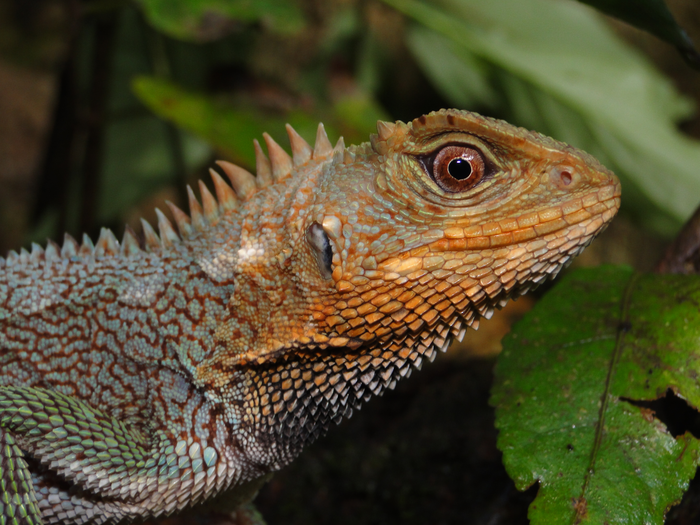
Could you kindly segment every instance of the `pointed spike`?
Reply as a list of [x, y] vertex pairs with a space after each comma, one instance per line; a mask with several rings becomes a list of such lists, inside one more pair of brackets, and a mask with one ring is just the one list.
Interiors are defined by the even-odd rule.
[[350, 164], [354, 162], [355, 160], [355, 155], [348, 150], [346, 148], [343, 152], [343, 163], [346, 164]]
[[216, 162], [228, 177], [238, 197], [245, 200], [252, 196], [256, 191], [256, 185], [255, 178], [251, 173], [244, 169], [227, 161], [220, 160]]
[[77, 256], [79, 250], [79, 246], [76, 240], [70, 235], [67, 232], [64, 236], [64, 242], [61, 251], [61, 256], [68, 259]]
[[30, 258], [33, 264], [36, 264], [40, 262], [44, 259], [44, 251], [42, 247], [38, 244], [34, 242], [32, 245], [32, 250], [30, 256]]
[[19, 263], [19, 257], [16, 251], [12, 250], [8, 253], [6, 260], [7, 267], [14, 266]]
[[273, 182], [272, 171], [271, 165], [260, 144], [257, 139], [253, 140], [256, 157], [256, 175], [258, 187], [265, 187]]
[[371, 133], [369, 139], [370, 137], [370, 143], [373, 150], [382, 155], [386, 154], [388, 150], [387, 144], [380, 140], [376, 133]]
[[45, 252], [45, 261], [55, 261], [60, 260], [60, 254], [61, 248], [53, 241], [48, 239], [47, 246]]
[[21, 248], [19, 258], [21, 266], [28, 266], [30, 259], [30, 255], [28, 251], [24, 248]]
[[[151, 251], [156, 250], [161, 248], [161, 244], [160, 240], [158, 236], [149, 222], [142, 218], [141, 220], [142, 228], [143, 233], [145, 242], [145, 247], [147, 251]], [[156, 208], [156, 213], [160, 212], [160, 210]]]
[[84, 232], [82, 239], [82, 245], [80, 246], [79, 253], [82, 256], [93, 256], [95, 250], [94, 245], [88, 235]]
[[322, 123], [319, 123], [316, 138], [313, 155], [314, 159], [324, 158], [330, 155], [333, 151], [333, 147], [329, 139], [324, 126]]
[[217, 172], [210, 168], [209, 172], [214, 184], [218, 202], [222, 210], [235, 210], [238, 206], [238, 202], [235, 193], [232, 189], [221, 177]]
[[313, 151], [309, 144], [296, 132], [290, 124], [286, 124], [287, 133], [289, 137], [293, 158], [293, 163], [295, 167], [306, 163], [312, 157]]
[[120, 249], [120, 255], [127, 258], [135, 256], [141, 254], [141, 249], [137, 237], [135, 233], [131, 227], [127, 225], [125, 230]]
[[[183, 239], [190, 237], [194, 231], [189, 216], [182, 210], [170, 201], [166, 201], [167, 204], [172, 214], [179, 231], [180, 235]], [[163, 237], [161, 232], [161, 238]]]
[[381, 121], [381, 120], [377, 122], [377, 129], [378, 135], [380, 140], [386, 140], [395, 133], [396, 128], [396, 124], [391, 122]]
[[204, 216], [207, 222], [211, 223], [217, 220], [219, 216], [219, 208], [216, 200], [202, 180], [198, 181], [201, 198], [202, 196], [202, 201]]
[[106, 239], [106, 240], [101, 242], [105, 244], [105, 252], [110, 255], [115, 256], [119, 254], [120, 248], [120, 244], [118, 240], [112, 231], [108, 228], [103, 228], [101, 232], [100, 239], [97, 240]]
[[344, 140], [342, 135], [338, 140], [333, 150], [333, 163], [343, 162], [344, 158], [345, 148]]
[[287, 153], [269, 134], [263, 132], [263, 137], [266, 143], [272, 169], [272, 175], [274, 180], [277, 181], [291, 173], [293, 165], [291, 157]]
[[191, 223], [193, 227], [197, 230], [202, 231], [206, 227], [206, 223], [203, 216], [202, 208], [193, 191], [189, 185], [187, 185], [187, 191], [190, 211]]
[[[170, 222], [161, 210], [156, 208], [156, 212], [158, 219], [158, 225], [161, 242], [164, 247], [171, 246], [175, 243], [179, 242], [180, 238]], [[181, 234], [184, 238], [185, 234], [180, 230]], [[183, 215], [185, 214], [177, 208]], [[170, 202], [166, 203], [171, 206]], [[174, 216], [175, 212], [173, 212]]]
[[97, 244], [95, 246], [95, 257], [105, 257], [111, 255], [116, 255], [119, 251], [119, 244], [111, 229], [105, 228], [100, 229], [100, 236], [97, 240]]

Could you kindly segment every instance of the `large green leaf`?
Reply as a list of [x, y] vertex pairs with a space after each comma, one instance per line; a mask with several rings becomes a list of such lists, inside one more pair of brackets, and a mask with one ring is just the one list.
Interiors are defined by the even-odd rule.
[[[443, 36], [442, 48], [452, 53], [450, 63], [453, 68], [461, 67], [463, 71], [440, 72], [426, 64], [430, 57], [417, 52], [416, 56], [427, 74], [453, 103], [458, 105], [476, 94], [481, 102], [488, 102], [486, 89], [469, 86], [467, 80], [480, 72], [474, 65], [474, 58], [493, 67], [492, 84], [505, 92], [512, 106], [520, 103], [503, 84], [514, 78], [540, 93], [536, 97], [541, 103], [547, 97], [553, 102], [542, 107], [527, 107], [532, 97], [525, 98], [513, 114], [522, 116], [526, 113], [539, 115], [539, 121], [549, 121], [548, 106], [556, 104], [567, 108], [581, 119], [583, 127], [578, 136], [587, 136], [597, 149], [610, 159], [613, 166], [640, 188], [649, 199], [678, 219], [688, 217], [700, 200], [700, 144], [677, 131], [676, 121], [689, 115], [691, 105], [676, 93], [671, 84], [638, 53], [622, 43], [591, 10], [577, 3], [552, 0], [489, 0], [443, 0], [429, 3], [416, 0], [384, 0], [389, 4], [414, 19], [419, 28], [409, 35], [409, 43], [434, 44], [436, 38], [427, 32]], [[433, 59], [445, 62], [446, 57], [440, 56]], [[531, 126], [532, 122], [526, 120], [519, 124]], [[465, 92], [461, 98], [453, 93]], [[586, 147], [591, 144], [573, 144]]]
[[686, 33], [678, 24], [663, 0], [579, 0], [627, 23], [649, 32], [675, 46], [687, 61], [696, 68], [700, 68], [700, 56]]
[[497, 367], [491, 403], [496, 407], [496, 423], [505, 466], [521, 490], [539, 481], [539, 492], [528, 513], [532, 523], [636, 523], [661, 524], [669, 507], [679, 501], [700, 460], [700, 442], [688, 432], [674, 437], [649, 409], [631, 403], [662, 398], [670, 390], [696, 408], [700, 407], [700, 383], [696, 380], [700, 364], [700, 276], [640, 275], [627, 267], [607, 267], [574, 271], [554, 289], [506, 337]]
[[263, 22], [276, 31], [283, 33], [296, 33], [304, 27], [304, 19], [298, 7], [291, 0], [137, 0], [150, 23], [159, 30], [175, 38], [198, 41], [210, 41], [224, 36], [235, 26], [235, 22]]
[[337, 102], [332, 108], [312, 114], [307, 111], [293, 110], [283, 114], [270, 113], [241, 104], [237, 105], [199, 93], [190, 92], [169, 81], [154, 77], [142, 76], [134, 79], [133, 88], [138, 98], [159, 116], [204, 139], [224, 152], [233, 160], [247, 166], [255, 166], [255, 158], [252, 143], [253, 139], [260, 139], [263, 132], [267, 132], [281, 144], [287, 143], [284, 123], [289, 123], [312, 145], [315, 138], [318, 122], [323, 121], [329, 136], [336, 137], [342, 134], [348, 143], [364, 142], [375, 129], [377, 120], [387, 118], [385, 113], [370, 97], [359, 94], [347, 97]]

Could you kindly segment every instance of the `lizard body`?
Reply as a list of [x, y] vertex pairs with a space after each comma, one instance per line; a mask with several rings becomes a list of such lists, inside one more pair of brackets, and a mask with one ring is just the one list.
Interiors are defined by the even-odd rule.
[[585, 152], [500, 121], [457, 110], [441, 110], [408, 123], [381, 123], [369, 143], [346, 148], [341, 141], [333, 148], [321, 125], [313, 149], [289, 127], [292, 158], [266, 134], [269, 160], [256, 141], [257, 177], [230, 163], [219, 163], [234, 189], [213, 171], [216, 198], [200, 183], [202, 205], [190, 190], [190, 216], [171, 205], [178, 232], [160, 211], [158, 235], [145, 221], [142, 242], [128, 228], [121, 244], [105, 229], [94, 246], [86, 236], [81, 245], [68, 236], [61, 248], [53, 242], [0, 260], [0, 515], [17, 523], [102, 523], [165, 515], [217, 497], [234, 505], [247, 501], [269, 474], [285, 465], [328, 427], [407, 374], [500, 305], [557, 272], [611, 220], [619, 207], [620, 185], [616, 177]]

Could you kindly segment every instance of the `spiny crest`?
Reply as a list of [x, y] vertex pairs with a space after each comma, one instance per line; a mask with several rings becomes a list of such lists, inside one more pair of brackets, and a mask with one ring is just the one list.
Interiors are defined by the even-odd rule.
[[400, 121], [394, 122], [377, 121], [377, 134], [370, 135], [370, 142], [374, 151], [381, 155], [387, 154], [388, 150], [403, 140], [409, 128], [406, 124]]
[[161, 210], [156, 208], [158, 234], [146, 220], [141, 219], [143, 234], [143, 245], [139, 243], [137, 235], [127, 226], [121, 244], [110, 230], [103, 228], [95, 246], [88, 236], [84, 234], [81, 245], [66, 233], [62, 248], [52, 241], [48, 242], [46, 250], [34, 242], [31, 252], [22, 249], [19, 254], [13, 250], [4, 258], [0, 257], [0, 268], [27, 265], [73, 258], [88, 258], [118, 256], [131, 257], [141, 255], [145, 252], [155, 252], [172, 246], [181, 240], [191, 237], [219, 219], [222, 214], [239, 208], [240, 202], [251, 198], [258, 190], [288, 177], [296, 167], [302, 166], [311, 160], [321, 161], [331, 158], [346, 162], [355, 157], [345, 149], [342, 136], [334, 148], [330, 142], [322, 123], [318, 125], [315, 144], [313, 148], [287, 123], [286, 128], [291, 145], [292, 157], [267, 133], [262, 134], [270, 157], [265, 155], [258, 141], [254, 140], [256, 159], [256, 176], [238, 165], [222, 160], [216, 162], [230, 182], [230, 186], [213, 168], [209, 170], [216, 196], [212, 194], [202, 181], [198, 181], [202, 203], [200, 204], [191, 187], [187, 187], [189, 214], [170, 202], [166, 202], [172, 214], [177, 230]]

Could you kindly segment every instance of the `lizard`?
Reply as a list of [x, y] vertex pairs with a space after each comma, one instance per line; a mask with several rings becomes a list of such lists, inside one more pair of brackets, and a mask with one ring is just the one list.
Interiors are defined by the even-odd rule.
[[266, 152], [255, 140], [256, 174], [224, 161], [217, 162], [224, 176], [212, 169], [213, 193], [200, 181], [200, 200], [188, 186], [189, 214], [169, 202], [172, 222], [158, 209], [158, 232], [145, 220], [141, 237], [127, 227], [121, 242], [106, 228], [94, 244], [86, 235], [80, 244], [67, 234], [61, 247], [52, 241], [0, 258], [0, 522], [20, 524], [102, 524], [165, 516], [214, 500], [233, 508], [248, 501], [273, 472], [292, 461], [308, 443], [421, 365], [507, 302], [560, 272], [609, 222], [619, 209], [621, 190], [618, 178], [590, 155], [571, 146], [502, 121], [461, 110], [440, 110], [407, 122], [379, 122], [368, 143], [345, 147], [342, 137], [334, 147], [320, 124], [313, 148], [288, 124], [292, 156], [265, 133]]

